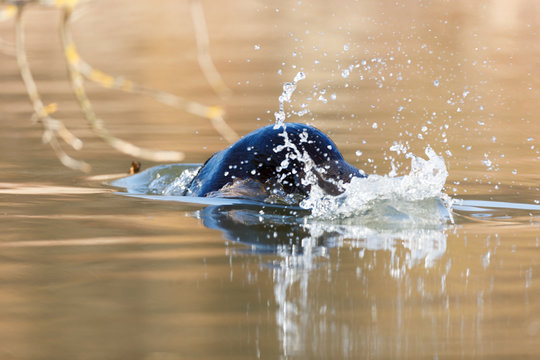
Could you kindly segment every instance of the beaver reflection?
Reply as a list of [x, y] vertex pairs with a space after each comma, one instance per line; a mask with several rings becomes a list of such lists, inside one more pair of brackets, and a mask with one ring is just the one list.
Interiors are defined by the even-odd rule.
[[[251, 251], [258, 253], [275, 253], [279, 248], [293, 254], [303, 252], [302, 240], [313, 236], [308, 227], [304, 226], [303, 221], [310, 211], [301, 208], [267, 205], [263, 207], [255, 205], [220, 205], [205, 207], [199, 214], [206, 227], [221, 231], [226, 239], [252, 246]], [[317, 248], [326, 247], [329, 233], [324, 236], [313, 238], [313, 245]]]
[[348, 183], [354, 177], [366, 177], [361, 171], [346, 162], [336, 146], [329, 137], [316, 128], [304, 124], [288, 123], [280, 127], [267, 126], [250, 133], [228, 148], [213, 155], [203, 166], [186, 189], [185, 196], [223, 196], [224, 192], [238, 195], [248, 195], [253, 198], [270, 196], [279, 192], [289, 195], [306, 196], [315, 184], [328, 194], [335, 195], [344, 192], [343, 183]]

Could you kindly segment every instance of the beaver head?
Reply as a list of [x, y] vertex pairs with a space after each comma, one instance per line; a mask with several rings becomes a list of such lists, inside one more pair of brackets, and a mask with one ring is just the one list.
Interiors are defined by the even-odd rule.
[[278, 187], [288, 194], [296, 194], [307, 195], [313, 185], [317, 184], [321, 189], [330, 194], [335, 195], [343, 192], [342, 183], [348, 183], [354, 177], [366, 177], [361, 171], [346, 162], [336, 146], [329, 137], [319, 130], [307, 125], [295, 123], [287, 123], [282, 126], [267, 126], [250, 133], [228, 148], [213, 155], [202, 167], [189, 186], [186, 195], [197, 196], [205, 196], [235, 182], [247, 180], [260, 182], [265, 190], [270, 194], [272, 190]]

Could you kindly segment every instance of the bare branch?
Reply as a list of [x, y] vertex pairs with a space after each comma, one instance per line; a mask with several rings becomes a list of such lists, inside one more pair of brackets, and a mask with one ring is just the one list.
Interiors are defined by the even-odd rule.
[[132, 93], [136, 93], [146, 95], [154, 98], [158, 101], [166, 105], [178, 108], [195, 115], [208, 118], [211, 107], [206, 106], [163, 91], [157, 90], [143, 86], [121, 77], [117, 77], [106, 73], [93, 67], [83, 59], [77, 51], [73, 41], [65, 49], [67, 59], [70, 65], [74, 67], [87, 79], [104, 87]]
[[104, 87], [147, 96], [154, 98], [155, 100], [164, 104], [210, 120], [216, 131], [220, 134], [230, 143], [237, 141], [239, 136], [226, 122], [223, 118], [224, 110], [221, 106], [207, 106], [191, 100], [186, 99], [170, 93], [141, 85], [121, 77], [115, 77], [94, 68], [82, 59], [74, 46], [67, 49], [71, 62], [85, 78], [99, 84]]
[[230, 144], [238, 140], [239, 136], [227, 123], [223, 118], [224, 112], [223, 108], [219, 106], [207, 106], [191, 100], [186, 99], [170, 93], [141, 85], [121, 77], [111, 75], [93, 67], [83, 59], [77, 51], [72, 39], [70, 43], [65, 49], [66, 58], [71, 65], [86, 78], [104, 87], [148, 96], [168, 106], [174, 107], [195, 115], [209, 119], [218, 133], [220, 133]]
[[[78, 53], [72, 39], [69, 23], [75, 6], [85, 0], [0, 0], [0, 4], [7, 4], [0, 11], [0, 22], [15, 18], [16, 41], [14, 45], [0, 39], [0, 51], [8, 54], [12, 53], [16, 56], [22, 78], [34, 110], [33, 121], [43, 124], [43, 142], [50, 145], [61, 162], [67, 167], [83, 171], [90, 171], [90, 165], [83, 161], [75, 159], [66, 154], [61, 145], [61, 139], [76, 150], [82, 149], [83, 142], [68, 130], [62, 122], [50, 116], [56, 111], [56, 104], [44, 105], [40, 96], [29, 65], [25, 49], [25, 40], [22, 13], [24, 5], [32, 3], [59, 8], [63, 11], [63, 20], [61, 24], [61, 32], [65, 58], [66, 58], [72, 86], [83, 113], [95, 133], [118, 151], [134, 156], [155, 161], [181, 161], [184, 157], [184, 153], [171, 151], [159, 151], [144, 149], [113, 136], [103, 125], [103, 121], [97, 118], [84, 87], [84, 77], [105, 87], [149, 96], [162, 103], [208, 119], [216, 130], [230, 143], [236, 141], [239, 137], [223, 118], [224, 110], [219, 106], [208, 106], [162, 91], [143, 86], [120, 77], [115, 77], [94, 68], [82, 59]], [[191, 9], [198, 49], [198, 60], [204, 74], [212, 87], [218, 94], [223, 95], [230, 93], [211, 60], [209, 52], [209, 43], [202, 5], [199, 0], [191, 0]]]
[[21, 76], [34, 110], [34, 117], [43, 125], [44, 129], [43, 139], [45, 143], [49, 143], [62, 163], [66, 166], [70, 168], [87, 172], [90, 170], [90, 165], [86, 162], [74, 159], [67, 155], [63, 150], [57, 138], [58, 136], [76, 150], [81, 149], [83, 144], [81, 140], [74, 135], [66, 128], [62, 122], [51, 117], [50, 113], [54, 111], [54, 107], [45, 107], [41, 99], [31, 72], [25, 50], [25, 44], [24, 29], [22, 17], [23, 5], [20, 5], [17, 9], [15, 28], [16, 41], [15, 45], [17, 62], [20, 70]]
[[74, 64], [80, 61], [73, 42], [69, 25], [69, 21], [72, 8], [67, 6], [63, 8], [63, 14], [61, 26], [61, 33], [65, 57], [68, 63], [68, 70], [76, 97], [80, 105], [84, 115], [92, 128], [97, 135], [114, 148], [123, 153], [152, 161], [180, 161], [184, 158], [184, 154], [180, 152], [152, 150], [141, 148], [124, 140], [114, 137], [103, 125], [102, 120], [98, 119], [86, 94], [83, 77], [79, 71], [78, 67]]

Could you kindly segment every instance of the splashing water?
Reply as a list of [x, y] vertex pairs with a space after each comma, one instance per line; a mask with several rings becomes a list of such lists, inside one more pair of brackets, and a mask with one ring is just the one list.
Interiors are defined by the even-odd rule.
[[312, 209], [312, 217], [331, 219], [362, 215], [376, 207], [377, 203], [390, 201], [390, 206], [394, 207], [401, 203], [416, 202], [428, 199], [441, 199], [450, 204], [450, 199], [442, 192], [448, 173], [443, 158], [437, 155], [429, 145], [425, 150], [428, 160], [410, 154], [406, 155], [411, 159], [411, 170], [409, 174], [399, 177], [371, 175], [366, 178], [353, 178], [349, 184], [342, 184], [345, 192], [337, 196], [328, 195], [318, 186], [312, 186], [309, 196], [300, 203], [300, 207]]
[[[425, 207], [432, 207], [436, 203], [445, 207], [449, 217], [452, 204], [450, 197], [442, 192], [448, 173], [443, 158], [439, 156], [428, 146], [425, 151], [427, 160], [409, 153], [405, 156], [411, 159], [411, 171], [402, 177], [395, 177], [392, 172], [386, 176], [370, 175], [366, 178], [353, 178], [351, 182], [337, 184], [345, 190], [342, 194], [335, 196], [327, 194], [319, 187], [314, 171], [322, 171], [313, 162], [307, 153], [301, 151], [288, 139], [286, 131], [283, 131], [284, 144], [275, 148], [274, 152], [287, 151], [286, 159], [280, 164], [282, 176], [286, 175], [289, 161], [297, 160], [304, 164], [305, 177], [301, 180], [304, 185], [311, 185], [310, 195], [299, 202], [300, 207], [311, 210], [312, 219], [343, 221], [348, 218], [361, 217], [366, 221], [378, 222], [383, 220], [387, 223], [426, 225], [431, 226], [443, 218], [437, 214], [431, 215]], [[125, 188], [128, 193], [167, 196], [183, 196], [191, 181], [198, 171], [198, 166], [178, 164], [157, 166], [132, 176], [114, 181], [112, 185]], [[300, 141], [309, 141], [307, 136]], [[436, 221], [429, 220], [433, 215]], [[274, 202], [269, 197], [268, 202]]]
[[115, 180], [110, 184], [117, 187], [125, 188], [128, 193], [133, 194], [161, 195], [164, 196], [182, 196], [201, 166], [193, 164], [170, 164], [168, 165], [161, 165], [153, 167], [134, 175], [124, 178]]
[[276, 121], [275, 127], [276, 129], [284, 125], [285, 120], [286, 116], [284, 108], [284, 102], [290, 102], [292, 94], [296, 89], [298, 82], [307, 78], [303, 72], [298, 72], [294, 78], [292, 82], [287, 82], [283, 85], [283, 89], [282, 94], [278, 97], [279, 105], [279, 111], [274, 113]]

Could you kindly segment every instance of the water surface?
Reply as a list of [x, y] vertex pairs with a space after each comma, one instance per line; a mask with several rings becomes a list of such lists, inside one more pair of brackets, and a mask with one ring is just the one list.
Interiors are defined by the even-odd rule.
[[[445, 161], [449, 173], [444, 192], [455, 200], [450, 220], [431, 202], [414, 207], [424, 211], [421, 224], [381, 216], [332, 220], [305, 218], [305, 214], [267, 210], [260, 222], [260, 208], [228, 203], [209, 203], [124, 195], [99, 176], [127, 172], [132, 159], [115, 152], [90, 133], [70, 89], [57, 36], [58, 11], [35, 6], [27, 10], [28, 56], [45, 103], [58, 102], [57, 117], [86, 142], [82, 152], [69, 152], [94, 166], [90, 175], [63, 168], [49, 148], [41, 143], [41, 127], [30, 123], [31, 109], [13, 57], [0, 53], [0, 225], [2, 229], [0, 267], [0, 357], [20, 359], [335, 358], [537, 358], [540, 354], [537, 344], [540, 337], [540, 193], [537, 103], [539, 9], [535, 1], [456, 2], [444, 4], [428, 2], [332, 3], [284, 2], [228, 2], [226, 7], [204, 2], [214, 61], [233, 92], [229, 98], [216, 97], [199, 69], [188, 3], [167, 1], [156, 6], [144, 1], [95, 1], [88, 3], [73, 26], [75, 40], [84, 59], [100, 69], [207, 104], [223, 105], [229, 124], [241, 135], [274, 121], [283, 82], [292, 81], [299, 70], [306, 74], [285, 108], [290, 120], [313, 124], [330, 135], [348, 161], [370, 174], [409, 173], [411, 160], [389, 148], [398, 142], [419, 156], [429, 144]], [[200, 163], [227, 144], [206, 120], [157, 104], [151, 99], [87, 85], [95, 110], [114, 134], [145, 147], [185, 151], [187, 163]], [[1, 38], [13, 42], [13, 22], [0, 23]], [[158, 164], [142, 162], [145, 169]]]

